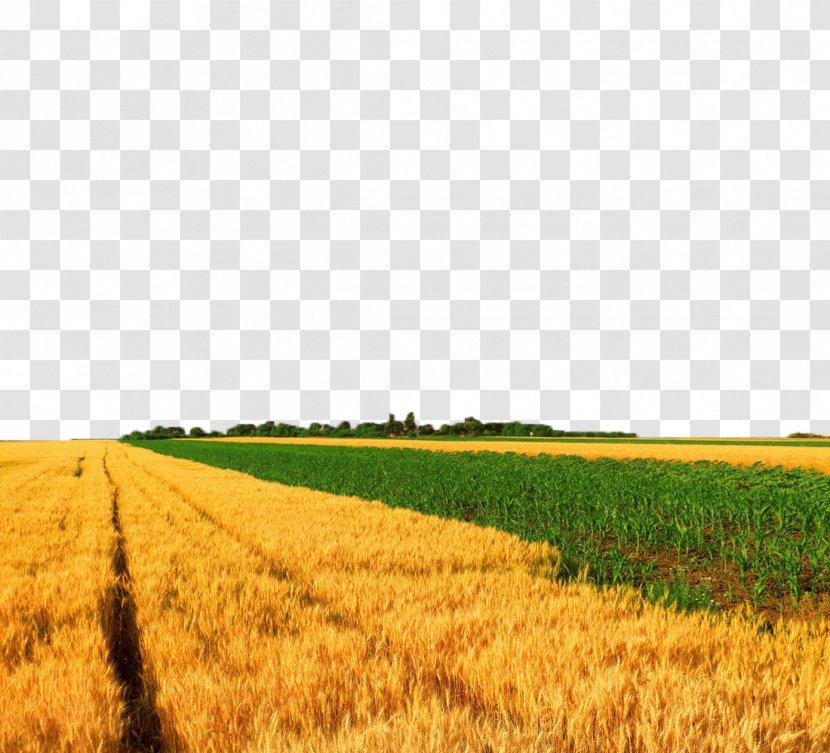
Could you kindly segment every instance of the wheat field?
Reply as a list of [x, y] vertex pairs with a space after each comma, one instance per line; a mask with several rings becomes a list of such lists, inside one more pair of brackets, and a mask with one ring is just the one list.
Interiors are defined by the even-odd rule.
[[[683, 751], [826, 752], [830, 746], [830, 625], [791, 622], [762, 637], [750, 619], [677, 614], [649, 604], [623, 589], [604, 592], [547, 578], [557, 554], [546, 544], [524, 542], [502, 532], [355, 499], [281, 485], [112, 442], [0, 443], [0, 544], [2, 639], [0, 747], [3, 751], [165, 750], [170, 751], [469, 751], [678, 752]], [[121, 611], [111, 615], [111, 594], [120, 593]]]

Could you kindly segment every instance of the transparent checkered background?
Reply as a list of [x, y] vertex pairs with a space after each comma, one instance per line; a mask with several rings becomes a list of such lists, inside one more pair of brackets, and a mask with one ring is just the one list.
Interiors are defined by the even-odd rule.
[[561, 428], [634, 430], [642, 435], [779, 435], [794, 431], [830, 432], [830, 0], [657, 1], [353, 0], [193, 1], [33, 0], [0, 3], [0, 436], [4, 438], [110, 436], [160, 423], [222, 429], [236, 422], [376, 420], [413, 410], [421, 420], [542, 420]]

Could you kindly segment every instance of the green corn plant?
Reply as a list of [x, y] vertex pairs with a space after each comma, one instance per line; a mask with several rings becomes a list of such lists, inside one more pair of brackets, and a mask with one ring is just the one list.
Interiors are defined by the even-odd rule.
[[767, 585], [766, 582], [766, 577], [759, 575], [749, 589], [751, 598], [754, 606], [757, 608], [761, 607], [765, 598]]

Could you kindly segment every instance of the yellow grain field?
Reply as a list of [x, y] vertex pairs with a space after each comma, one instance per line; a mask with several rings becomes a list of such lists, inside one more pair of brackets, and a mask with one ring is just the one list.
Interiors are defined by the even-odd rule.
[[[275, 484], [113, 442], [85, 443], [81, 477], [72, 476], [79, 444], [52, 444], [54, 477], [44, 488], [61, 490], [70, 509], [84, 509], [83, 523], [103, 546], [65, 552], [62, 568], [79, 559], [87, 563], [88, 583], [73, 582], [67, 605], [84, 601], [94, 616], [99, 592], [112, 584], [105, 566], [123, 554], [125, 598], [134, 608], [133, 633], [142, 655], [140, 721], [161, 736], [159, 748], [175, 753], [196, 751], [370, 753], [569, 751], [588, 752], [827, 753], [830, 741], [830, 623], [809, 627], [795, 621], [763, 637], [749, 621], [677, 614], [646, 604], [626, 591], [600, 592], [586, 586], [561, 584], [544, 577], [556, 553], [546, 545], [523, 542], [504, 533], [356, 499]], [[37, 713], [52, 715], [52, 746], [17, 747], [21, 750], [104, 750], [119, 733], [119, 710], [103, 649], [106, 621], [76, 619], [72, 627], [85, 630], [97, 651], [61, 653], [54, 643], [39, 647], [40, 664], [25, 657], [19, 666], [48, 684]], [[8, 539], [29, 555], [39, 547], [33, 532], [51, 519], [31, 505], [27, 535]], [[99, 677], [96, 706], [61, 683], [86, 681]], [[4, 574], [21, 580], [28, 560], [4, 561]], [[90, 743], [66, 745], [64, 735], [75, 734], [79, 715]], [[37, 672], [60, 655], [62, 677]], [[19, 669], [5, 665], [0, 682], [4, 690]], [[8, 469], [0, 477], [4, 489], [15, 492]], [[63, 479], [84, 484], [64, 489]], [[13, 495], [3, 508], [16, 509]], [[15, 725], [2, 721], [3, 734]]]
[[45, 751], [119, 751], [120, 727], [120, 702], [114, 677], [107, 664], [107, 645], [100, 625], [101, 605], [113, 580], [110, 569], [111, 527], [105, 501], [101, 469], [103, 444], [14, 443], [0, 445], [0, 685], [0, 750], [5, 753]]
[[649, 458], [690, 462], [701, 460], [721, 461], [737, 465], [750, 465], [757, 463], [774, 466], [813, 468], [830, 474], [830, 447], [718, 445], [667, 445], [637, 443], [636, 439], [618, 444], [600, 441], [581, 443], [554, 441], [539, 438], [532, 441], [461, 441], [389, 439], [311, 438], [224, 437], [215, 439], [201, 439], [197, 441], [242, 442], [265, 442], [269, 443], [393, 447], [450, 452], [486, 451], [525, 454], [576, 455], [588, 458], [604, 457], [620, 459], [635, 458]]

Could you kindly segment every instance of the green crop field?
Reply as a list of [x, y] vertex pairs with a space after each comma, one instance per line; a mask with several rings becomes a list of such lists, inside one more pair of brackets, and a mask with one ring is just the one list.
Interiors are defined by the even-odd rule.
[[248, 473], [261, 479], [381, 501], [385, 504], [492, 526], [531, 540], [547, 540], [561, 552], [560, 578], [583, 577], [599, 585], [627, 584], [639, 588], [650, 598], [685, 608], [729, 609], [747, 603], [772, 618], [796, 613], [807, 617], [830, 614], [830, 477], [815, 471], [762, 467], [738, 468], [722, 462], [701, 461], [690, 463], [646, 459], [620, 460], [541, 455], [532, 457], [510, 453], [474, 452], [439, 453], [411, 449], [178, 441], [129, 442], [156, 452]]

